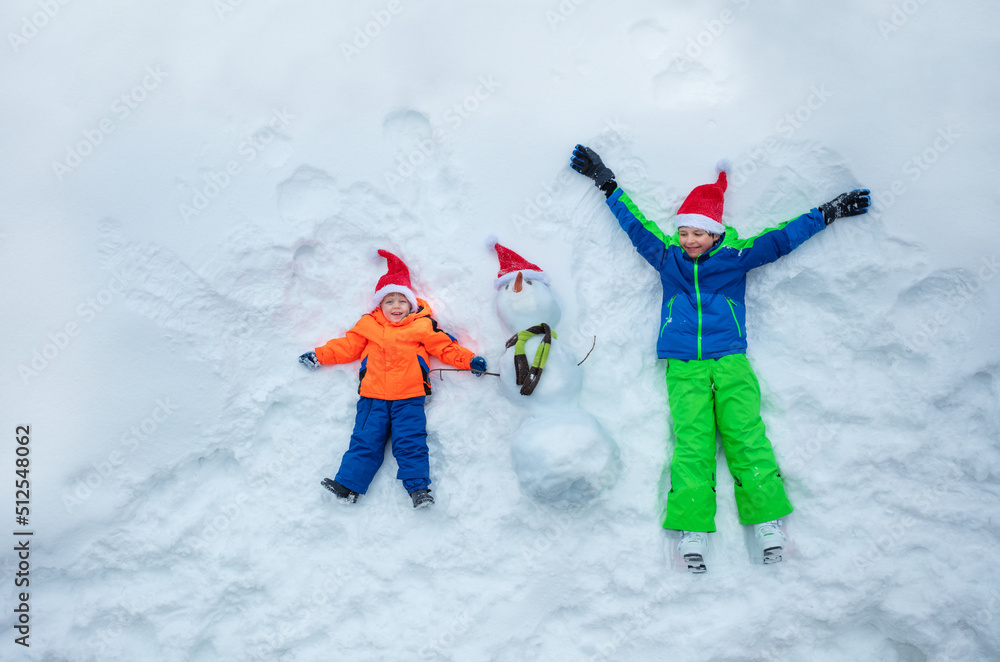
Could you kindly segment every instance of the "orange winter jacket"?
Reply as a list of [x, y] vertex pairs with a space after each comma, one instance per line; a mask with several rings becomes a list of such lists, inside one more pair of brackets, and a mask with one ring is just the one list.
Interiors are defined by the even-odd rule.
[[331, 340], [323, 346], [314, 349], [320, 364], [340, 364], [361, 360], [359, 394], [364, 397], [386, 400], [398, 400], [431, 394], [428, 360], [429, 354], [457, 368], [469, 368], [474, 353], [458, 344], [454, 338], [438, 328], [437, 323], [431, 316], [431, 310], [424, 300], [417, 298], [418, 309], [397, 323], [387, 321], [380, 308], [363, 316], [344, 337]]

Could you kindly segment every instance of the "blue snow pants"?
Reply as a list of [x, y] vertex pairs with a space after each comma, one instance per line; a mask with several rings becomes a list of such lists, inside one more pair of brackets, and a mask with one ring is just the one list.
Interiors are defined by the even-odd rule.
[[351, 490], [364, 494], [383, 462], [386, 442], [391, 438], [392, 451], [398, 465], [397, 478], [401, 480], [408, 493], [430, 486], [428, 451], [426, 440], [426, 418], [424, 409], [425, 397], [417, 397], [399, 400], [384, 400], [362, 397], [358, 400], [355, 426], [348, 449], [345, 453], [335, 480]]

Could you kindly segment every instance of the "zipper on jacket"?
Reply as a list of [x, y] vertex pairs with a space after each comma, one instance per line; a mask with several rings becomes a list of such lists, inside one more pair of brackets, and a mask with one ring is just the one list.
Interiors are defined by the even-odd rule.
[[676, 293], [668, 302], [668, 314], [659, 334], [661, 338], [665, 330], [666, 325], [670, 323], [672, 319], [672, 307], [673, 303], [677, 296]]
[[742, 340], [742, 334], [740, 326], [735, 311], [735, 302], [728, 297], [724, 297], [729, 305], [733, 318], [737, 329], [738, 335]]
[[698, 264], [700, 256], [694, 258], [694, 280], [697, 304], [698, 319], [697, 342], [697, 354], [698, 360], [702, 360], [702, 326], [703, 322], [702, 317], [702, 308], [698, 278]]

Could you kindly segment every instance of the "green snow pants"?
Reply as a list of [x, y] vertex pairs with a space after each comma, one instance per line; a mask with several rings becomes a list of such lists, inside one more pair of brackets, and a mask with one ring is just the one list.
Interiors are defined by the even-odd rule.
[[734, 354], [711, 360], [685, 360], [668, 359], [666, 381], [675, 442], [670, 468], [671, 487], [668, 495], [664, 528], [689, 531], [715, 532], [716, 506], [716, 427], [720, 431], [728, 468], [734, 479], [735, 497], [741, 524], [746, 525], [764, 522], [788, 515], [793, 511], [785, 493], [771, 444], [765, 434], [765, 427], [760, 415], [761, 398], [759, 384], [745, 354]]

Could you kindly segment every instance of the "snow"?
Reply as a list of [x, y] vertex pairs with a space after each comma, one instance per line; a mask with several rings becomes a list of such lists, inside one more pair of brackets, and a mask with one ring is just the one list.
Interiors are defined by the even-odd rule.
[[[0, 559], [2, 657], [31, 660], [858, 660], [987, 660], [1000, 658], [1000, 576], [994, 559], [1000, 535], [1000, 365], [996, 207], [998, 13], [985, 0], [791, 4], [720, 0], [706, 3], [559, 1], [541, 3], [279, 2], [68, 3], [55, 0], [12, 0], [4, 6], [2, 201], [0, 250], [6, 318], [2, 376], [5, 504], [14, 532], [15, 427], [30, 424], [30, 649], [15, 644], [16, 536]], [[749, 235], [862, 184], [879, 202], [868, 218], [840, 220], [786, 258], [751, 274], [748, 291], [749, 356], [763, 385], [765, 419], [796, 511], [787, 524], [795, 547], [781, 565], [750, 564], [721, 456], [718, 519], [706, 575], [676, 571], [661, 520], [669, 444], [664, 369], [653, 351], [660, 295], [657, 276], [634, 251], [594, 188], [566, 165], [576, 142], [595, 148], [647, 215], [665, 226], [690, 188], [708, 182], [720, 157], [733, 160], [726, 220]], [[482, 246], [489, 235], [543, 267], [562, 300], [561, 342], [583, 359], [582, 405], [621, 447], [622, 474], [605, 495], [584, 509], [555, 509], [520, 493], [509, 442], [524, 414], [501, 395], [496, 378], [444, 372], [427, 407], [435, 507], [414, 512], [389, 456], [367, 495], [353, 508], [336, 503], [318, 482], [335, 472], [353, 426], [357, 366], [305, 370], [296, 357], [350, 327], [364, 311], [385, 264], [369, 257], [379, 247], [402, 256], [442, 327], [498, 366], [505, 340], [495, 310], [496, 256]]]

